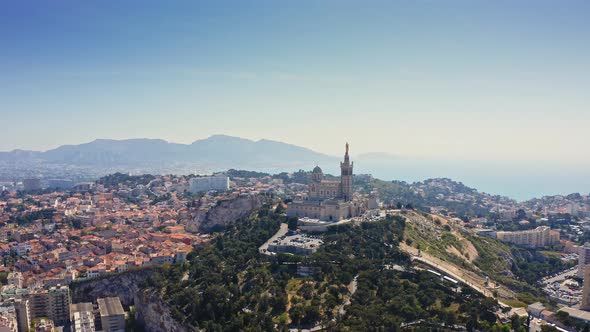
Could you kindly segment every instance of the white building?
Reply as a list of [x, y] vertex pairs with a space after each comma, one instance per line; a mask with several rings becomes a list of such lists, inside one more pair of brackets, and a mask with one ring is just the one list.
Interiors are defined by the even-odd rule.
[[229, 177], [220, 173], [219, 175], [191, 178], [189, 181], [189, 191], [193, 193], [205, 192], [213, 190], [221, 191], [225, 191], [229, 190]]
[[18, 332], [18, 323], [14, 306], [7, 304], [3, 304], [0, 308], [0, 332]]
[[559, 243], [560, 236], [559, 231], [553, 230], [546, 226], [540, 226], [532, 230], [516, 231], [500, 231], [496, 232], [496, 238], [501, 241], [534, 248], [539, 247], [544, 247], [554, 245]]
[[71, 304], [70, 309], [72, 332], [95, 332], [95, 325], [93, 309], [93, 303], [78, 303], [76, 304]]
[[112, 297], [110, 298], [101, 298], [97, 300], [98, 305], [99, 307], [100, 317], [102, 324], [102, 328], [104, 332], [125, 332], [125, 314], [119, 297]]
[[23, 278], [21, 273], [16, 271], [9, 273], [7, 277], [7, 284], [13, 286], [17, 288], [23, 288]]
[[16, 252], [17, 255], [20, 256], [24, 255], [29, 252], [32, 251], [32, 245], [29, 243], [20, 243], [16, 245], [13, 248]]

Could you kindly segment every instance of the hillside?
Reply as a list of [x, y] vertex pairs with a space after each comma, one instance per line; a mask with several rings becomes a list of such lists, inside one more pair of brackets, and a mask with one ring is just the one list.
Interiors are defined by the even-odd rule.
[[[498, 294], [500, 300], [508, 304], [521, 305], [535, 301], [541, 294], [531, 285], [543, 276], [562, 270], [568, 267], [558, 258], [546, 255], [541, 251], [532, 250], [509, 245], [488, 237], [478, 235], [467, 230], [459, 224], [442, 217], [415, 211], [404, 211], [402, 215], [407, 219], [404, 235], [404, 241], [400, 245], [405, 251], [458, 272], [462, 277], [492, 294]], [[492, 283], [491, 287], [486, 287], [486, 276]]]
[[[174, 266], [152, 275], [144, 285], [150, 294], [156, 294], [167, 303], [172, 317], [185, 326], [208, 331], [263, 331], [305, 328], [319, 329], [323, 326], [335, 331], [399, 330], [401, 326], [409, 324], [424, 328], [449, 324], [488, 330], [496, 321], [497, 302], [485, 298], [465, 286], [458, 294], [431, 273], [411, 266], [407, 255], [400, 251], [398, 245], [403, 237], [406, 222], [403, 216], [389, 216], [386, 220], [358, 225], [349, 224], [337, 226], [322, 235], [325, 243], [315, 254], [307, 257], [289, 255], [267, 256], [258, 254], [257, 247], [277, 230], [280, 222], [286, 222], [285, 218], [263, 207], [257, 214], [232, 224], [226, 231], [198, 249], [198, 254], [190, 254], [187, 264]], [[298, 266], [307, 267], [312, 275], [302, 276], [297, 273]], [[387, 268], [393, 264], [399, 269]]]
[[504, 196], [492, 195], [480, 192], [461, 183], [447, 178], [435, 178], [417, 182], [409, 183], [401, 181], [385, 181], [377, 179], [373, 179], [369, 182], [361, 183], [358, 185], [366, 190], [376, 190], [379, 194], [381, 201], [394, 206], [398, 203], [405, 205], [408, 204], [426, 210], [434, 208], [444, 214], [460, 217], [486, 216], [492, 208], [496, 208], [503, 205], [513, 205], [517, 203], [513, 200]]

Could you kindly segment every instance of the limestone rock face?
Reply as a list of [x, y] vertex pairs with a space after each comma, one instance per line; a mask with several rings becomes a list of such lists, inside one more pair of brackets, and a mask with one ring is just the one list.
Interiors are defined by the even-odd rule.
[[268, 196], [258, 195], [243, 195], [235, 198], [219, 201], [207, 210], [199, 210], [195, 216], [187, 222], [185, 229], [190, 232], [208, 232], [217, 227], [223, 228], [230, 223], [234, 222], [239, 219], [247, 217], [256, 210], [261, 208], [263, 204], [269, 201]]
[[99, 298], [110, 297], [114, 297], [118, 296], [124, 306], [129, 306], [134, 304], [135, 296], [140, 290], [140, 285], [157, 270], [153, 268], [151, 269], [145, 269], [117, 274], [72, 284], [71, 291], [72, 303], [95, 301]]
[[182, 325], [182, 324], [174, 319], [171, 314], [168, 306], [157, 293], [157, 290], [142, 290], [141, 292], [137, 293], [135, 297], [136, 319], [144, 325], [146, 331], [151, 332], [161, 331], [164, 332], [190, 332], [195, 331], [195, 328]]
[[169, 308], [165, 302], [159, 295], [158, 290], [142, 288], [143, 282], [152, 275], [158, 268], [151, 268], [117, 274], [72, 284], [71, 291], [72, 303], [85, 302], [95, 302], [99, 298], [118, 296], [125, 307], [135, 305], [136, 318], [144, 327], [146, 332], [191, 332], [196, 330], [193, 327], [184, 325], [173, 318]]

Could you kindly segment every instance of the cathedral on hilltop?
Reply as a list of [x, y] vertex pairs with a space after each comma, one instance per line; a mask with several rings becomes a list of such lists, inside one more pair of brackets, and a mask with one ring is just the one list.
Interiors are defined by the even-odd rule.
[[352, 187], [353, 179], [353, 164], [350, 160], [349, 153], [349, 146], [346, 142], [344, 161], [340, 163], [341, 175], [339, 181], [333, 181], [324, 179], [324, 175], [321, 168], [317, 165], [313, 170], [311, 176], [311, 181], [307, 195], [296, 199], [288, 205], [287, 215], [295, 217], [305, 217], [328, 221], [337, 221], [354, 217], [359, 216], [367, 209], [367, 200], [353, 197], [353, 191]]

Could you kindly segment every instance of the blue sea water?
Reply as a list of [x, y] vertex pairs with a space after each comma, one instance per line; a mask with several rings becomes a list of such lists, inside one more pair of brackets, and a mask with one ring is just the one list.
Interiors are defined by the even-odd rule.
[[359, 161], [355, 163], [355, 174], [369, 173], [377, 178], [385, 180], [400, 180], [408, 182], [421, 181], [430, 178], [444, 177], [460, 182], [481, 192], [506, 196], [521, 201], [541, 196], [575, 193], [586, 194], [590, 193], [590, 169], [582, 166], [567, 166], [555, 164], [540, 163], [448, 161], [398, 159], [389, 161]]

